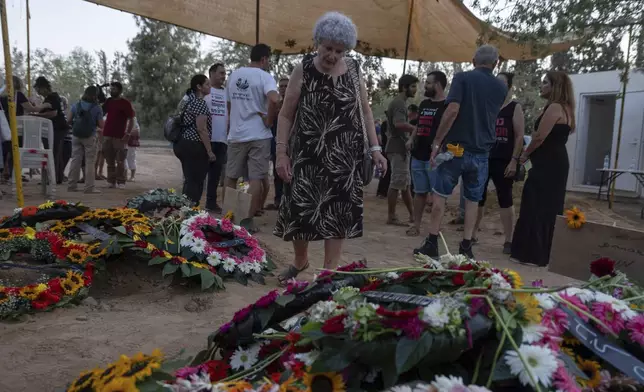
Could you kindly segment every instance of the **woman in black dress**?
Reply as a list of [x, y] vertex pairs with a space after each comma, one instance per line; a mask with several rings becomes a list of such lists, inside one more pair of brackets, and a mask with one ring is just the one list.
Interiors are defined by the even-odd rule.
[[363, 201], [363, 185], [362, 172], [365, 143], [369, 144], [375, 163], [386, 171], [386, 162], [379, 145], [365, 87], [357, 61], [345, 56], [357, 43], [356, 27], [348, 17], [336, 12], [330, 12], [321, 17], [314, 28], [314, 39], [318, 54], [306, 56], [292, 73], [279, 116], [276, 146], [276, 163], [278, 173], [285, 183], [277, 223], [273, 234], [293, 243], [295, 256], [294, 264], [279, 276], [280, 283], [284, 283], [308, 267], [308, 242], [325, 240], [325, 253], [324, 268], [335, 269], [340, 261], [343, 239], [362, 237]]
[[532, 166], [525, 184], [521, 201], [520, 215], [515, 228], [511, 256], [513, 260], [521, 263], [545, 267], [549, 261], [556, 217], [563, 213], [569, 165], [566, 144], [569, 135], [575, 128], [575, 111], [574, 93], [571, 80], [564, 72], [552, 71], [547, 73], [542, 83], [540, 96], [549, 101], [535, 124], [535, 131], [532, 135], [532, 140], [520, 159], [522, 165], [530, 158]]

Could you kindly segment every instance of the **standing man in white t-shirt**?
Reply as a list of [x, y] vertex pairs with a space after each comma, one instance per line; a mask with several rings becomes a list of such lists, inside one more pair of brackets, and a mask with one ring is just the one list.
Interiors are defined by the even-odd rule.
[[[238, 179], [247, 175], [250, 183], [249, 191], [253, 197], [249, 214], [251, 218], [259, 214], [262, 208], [264, 187], [268, 185], [268, 172], [271, 155], [271, 147], [272, 133], [270, 129], [277, 115], [279, 96], [276, 82], [268, 72], [270, 62], [271, 48], [264, 44], [258, 44], [252, 47], [249, 66], [237, 69], [230, 76], [226, 92], [229, 110], [230, 122], [230, 129], [228, 137], [228, 159], [226, 168], [227, 186], [235, 189]], [[251, 231], [255, 231], [256, 227], [251, 224]]]
[[223, 63], [216, 63], [209, 68], [209, 76], [211, 83], [211, 87], [210, 94], [204, 98], [211, 113], [212, 119], [211, 148], [216, 157], [215, 161], [210, 163], [208, 174], [208, 178], [206, 202], [206, 210], [213, 213], [221, 214], [222, 210], [217, 201], [217, 190], [220, 180], [221, 174], [227, 159], [228, 112], [227, 107], [226, 87], [225, 86], [226, 71]]

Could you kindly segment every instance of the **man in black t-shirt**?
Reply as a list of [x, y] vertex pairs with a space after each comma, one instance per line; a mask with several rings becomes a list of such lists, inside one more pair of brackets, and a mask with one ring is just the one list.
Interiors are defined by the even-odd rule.
[[[63, 174], [64, 170], [63, 161], [63, 147], [64, 139], [68, 131], [68, 126], [63, 109], [62, 100], [58, 93], [53, 91], [50, 83], [46, 78], [41, 76], [36, 79], [34, 87], [38, 94], [44, 97], [44, 103], [50, 104], [50, 108], [44, 109], [35, 116], [47, 118], [52, 121], [54, 130], [54, 137], [52, 149], [54, 156], [56, 183], [61, 184], [63, 180]], [[43, 144], [45, 148], [49, 148], [51, 141], [43, 138]]]
[[417, 127], [408, 142], [408, 146], [411, 150], [411, 174], [414, 192], [414, 225], [406, 231], [408, 236], [419, 236], [420, 228], [422, 217], [429, 195], [432, 191], [431, 170], [430, 156], [433, 142], [443, 113], [445, 109], [445, 90], [447, 82], [446, 75], [440, 71], [433, 71], [428, 74], [425, 84], [425, 94], [426, 99], [422, 101], [418, 109], [418, 119]]

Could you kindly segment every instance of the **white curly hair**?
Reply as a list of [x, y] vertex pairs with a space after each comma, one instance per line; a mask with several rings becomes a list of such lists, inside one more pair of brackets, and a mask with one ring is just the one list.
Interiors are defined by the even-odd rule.
[[313, 40], [316, 46], [321, 44], [324, 41], [331, 41], [331, 42], [344, 45], [347, 50], [351, 50], [355, 48], [357, 44], [357, 28], [351, 19], [347, 16], [338, 12], [328, 12], [318, 19], [313, 30]]

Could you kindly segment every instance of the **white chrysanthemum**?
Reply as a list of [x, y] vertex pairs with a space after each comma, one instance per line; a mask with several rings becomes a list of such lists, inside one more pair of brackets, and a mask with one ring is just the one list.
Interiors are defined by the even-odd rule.
[[210, 381], [210, 377], [208, 373], [204, 371], [188, 376], [188, 379], [177, 378], [173, 384], [163, 384], [164, 389], [174, 392], [191, 392], [195, 391], [206, 392], [215, 392], [216, 390]]
[[544, 336], [544, 333], [548, 330], [545, 326], [538, 324], [531, 324], [522, 328], [523, 334], [522, 333], [523, 339], [523, 343], [529, 344], [538, 342], [542, 340]]
[[16, 208], [13, 210], [14, 214], [20, 214], [22, 212], [22, 208]]
[[505, 301], [511, 293], [505, 290], [497, 290], [500, 289], [511, 289], [512, 287], [508, 281], [499, 273], [494, 273], [491, 277], [491, 281], [492, 289], [491, 293], [492, 297], [499, 301]]
[[250, 349], [246, 350], [239, 347], [234, 352], [230, 359], [230, 365], [233, 370], [238, 370], [242, 369], [246, 370], [252, 367], [256, 363], [258, 359], [258, 355], [259, 351], [254, 349]]
[[207, 243], [204, 239], [197, 237], [193, 238], [193, 243], [191, 247], [192, 252], [196, 254], [201, 254], [205, 253], [205, 249], [207, 245]]
[[256, 273], [261, 273], [262, 271], [262, 266], [260, 263], [254, 262], [253, 263], [249, 263], [251, 266], [251, 270]]
[[215, 267], [216, 267], [222, 263], [222, 261], [218, 254], [214, 253], [207, 256], [207, 263], [212, 266]]
[[557, 304], [551, 295], [546, 293], [535, 293], [534, 296], [537, 300], [539, 302], [539, 306], [543, 309], [545, 310], [549, 310], [554, 309], [557, 305]]
[[399, 274], [395, 272], [388, 272], [385, 274], [385, 278], [391, 280], [395, 280], [399, 278]]
[[390, 389], [389, 388], [389, 392], [413, 392], [412, 388], [410, 386], [404, 385], [400, 385], [402, 386], [395, 386]]
[[242, 273], [246, 274], [250, 274], [252, 270], [252, 264], [250, 263], [241, 263], [237, 265], [237, 266]]
[[450, 320], [449, 313], [449, 309], [440, 301], [435, 301], [423, 308], [422, 313], [422, 320], [426, 323], [435, 328], [444, 328], [448, 324]]
[[222, 264], [225, 271], [228, 272], [233, 272], [237, 266], [237, 264], [235, 260], [231, 258], [226, 258], [223, 262]]
[[533, 345], [520, 345], [519, 352], [512, 350], [507, 351], [504, 357], [506, 363], [510, 368], [511, 373], [519, 378], [520, 382], [524, 385], [533, 385], [530, 376], [521, 359], [519, 353], [525, 360], [536, 382], [546, 387], [550, 386], [552, 382], [552, 378], [558, 366], [556, 356], [550, 348]]
[[447, 376], [436, 376], [434, 381], [430, 384], [440, 392], [450, 392], [454, 388], [463, 387], [463, 381], [461, 377]]
[[587, 289], [583, 289], [574, 287], [572, 287], [565, 290], [564, 293], [569, 296], [575, 296], [579, 298], [582, 302], [586, 303], [594, 301], [595, 299], [596, 294], [592, 291]]
[[195, 238], [192, 234], [188, 233], [181, 237], [180, 244], [181, 247], [186, 247], [191, 248], [194, 242], [194, 238]]
[[299, 361], [303, 363], [307, 366], [311, 366], [319, 356], [320, 352], [316, 350], [312, 350], [312, 351], [305, 353], [299, 353], [294, 355], [294, 358]]
[[323, 322], [332, 316], [336, 312], [337, 308], [337, 303], [333, 301], [320, 301], [312, 307], [309, 311], [310, 320], [314, 322]]

